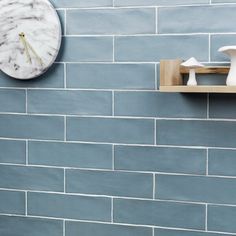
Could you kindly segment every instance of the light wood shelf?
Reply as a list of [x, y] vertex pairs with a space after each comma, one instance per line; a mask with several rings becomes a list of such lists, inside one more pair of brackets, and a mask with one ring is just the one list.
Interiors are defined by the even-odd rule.
[[183, 85], [181, 86], [160, 86], [160, 91], [163, 92], [173, 92], [190, 93], [236, 93], [236, 86], [189, 86]]
[[[193, 93], [236, 93], [236, 86], [232, 86], [212, 85], [205, 86], [201, 85], [197, 86], [187, 86], [183, 84], [183, 75], [188, 74], [189, 70], [186, 68], [181, 66], [182, 61], [181, 59], [177, 59], [175, 60], [161, 60], [160, 65], [160, 91], [163, 92], [170, 92]], [[227, 75], [229, 71], [229, 66], [207, 66], [205, 67], [196, 69], [196, 73], [199, 74], [223, 74]]]

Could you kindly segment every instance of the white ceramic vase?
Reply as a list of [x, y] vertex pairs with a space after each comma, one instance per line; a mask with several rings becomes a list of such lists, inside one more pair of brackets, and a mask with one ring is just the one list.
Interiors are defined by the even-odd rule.
[[226, 81], [226, 85], [229, 86], [236, 86], [236, 45], [234, 46], [227, 46], [223, 47], [218, 50], [220, 52], [222, 52], [228, 55], [231, 59], [231, 64], [229, 73]]

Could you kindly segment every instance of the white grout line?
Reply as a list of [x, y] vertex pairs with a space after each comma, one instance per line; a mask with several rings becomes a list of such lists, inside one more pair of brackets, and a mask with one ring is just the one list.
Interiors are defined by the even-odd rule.
[[112, 91], [112, 116], [115, 116], [115, 93], [116, 92]]
[[28, 197], [27, 194], [28, 196], [28, 191], [25, 191], [25, 214], [27, 217], [28, 213]]
[[158, 34], [158, 30], [159, 26], [158, 28], [159, 23], [158, 18], [158, 7], [156, 7], [155, 10], [155, 27], [156, 25], [155, 29], [155, 33]]
[[158, 81], [157, 68], [158, 64], [155, 64], [155, 90], [158, 90], [158, 84], [157, 79]]
[[206, 154], [206, 176], [210, 175], [209, 174], [209, 150], [207, 147]]
[[157, 145], [157, 124], [156, 126], [157, 123], [155, 119], [154, 122], [154, 145]]
[[112, 196], [111, 201], [111, 221], [113, 224], [114, 220], [114, 199]]
[[[236, 151], [236, 147], [223, 147], [217, 146], [213, 147], [199, 146], [194, 146], [188, 145], [190, 146], [179, 145], [161, 144], [163, 145], [143, 144], [138, 144], [132, 143], [134, 144], [128, 143], [114, 143], [95, 141], [75, 141], [77, 140], [71, 141], [58, 140], [38, 139], [27, 139], [28, 141], [33, 142], [40, 142], [59, 143], [78, 144], [85, 144], [104, 145], [112, 145], [132, 147], [142, 147], [169, 148], [191, 149], [202, 149], [206, 150], [206, 148], [218, 150], [232, 150]], [[0, 140], [19, 141], [26, 141], [26, 139], [20, 138], [16, 138], [0, 137]]]
[[123, 116], [101, 115], [97, 115], [69, 114], [60, 114], [54, 113], [50, 114], [46, 113], [18, 113], [0, 112], [0, 115], [6, 116], [9, 115], [28, 116], [32, 116], [57, 117], [62, 117], [79, 118], [92, 118], [111, 119], [115, 119], [120, 120], [118, 119], [133, 120], [144, 120], [149, 121], [153, 120], [162, 121], [197, 121], [210, 122], [208, 121], [217, 122], [236, 122], [236, 119], [216, 118], [208, 118], [210, 119], [204, 118], [183, 118], [157, 117], [153, 117], [149, 116], [145, 117], [141, 116]]
[[155, 194], [156, 190], [156, 176], [153, 172], [153, 200], [154, 200], [156, 196], [155, 197], [156, 192]]
[[153, 226], [152, 231], [152, 236], [155, 236], [155, 228]]
[[29, 167], [36, 168], [42, 168], [63, 170], [73, 170], [84, 171], [84, 170], [88, 171], [105, 172], [109, 172], [124, 173], [136, 174], [139, 173], [140, 175], [144, 174], [149, 175], [153, 174], [158, 175], [179, 176], [194, 177], [213, 178], [230, 179], [236, 179], [236, 176], [217, 175], [211, 174], [212, 175], [201, 174], [183, 173], [167, 172], [155, 171], [131, 170], [113, 169], [113, 167], [110, 169], [103, 169], [89, 168], [71, 167], [42, 165], [32, 165], [32, 164], [25, 166], [27, 165], [20, 164], [4, 163], [0, 163], [0, 166], [4, 166], [13, 167], [11, 166], [20, 167], [26, 167], [31, 168]]
[[112, 48], [113, 46], [112, 53], [112, 61], [114, 64], [115, 60], [115, 36], [113, 36], [112, 41]]
[[[28, 91], [36, 91], [34, 90], [45, 91], [79, 91], [83, 92], [84, 91], [89, 91], [94, 92], [92, 91], [99, 92], [110, 92], [114, 91], [121, 92], [156, 92], [155, 88], [151, 89], [124, 89], [108, 88], [110, 89], [98, 88], [64, 88], [60, 87], [62, 88], [29, 88]], [[4, 87], [0, 87], [0, 89], [11, 90], [23, 90], [26, 88], [20, 88], [14, 87], [8, 88]]]
[[64, 75], [64, 87], [66, 90], [67, 86], [67, 68], [66, 63], [63, 63]]
[[63, 180], [64, 184], [63, 182], [64, 186], [64, 193], [66, 193], [66, 168], [64, 168], [63, 173], [64, 177], [63, 175]]
[[208, 204], [206, 204], [205, 215], [205, 231], [208, 231]]
[[207, 120], [210, 120], [210, 105], [209, 107], [210, 99], [210, 95], [211, 94], [207, 93]]
[[67, 118], [68, 117], [64, 116], [64, 140], [66, 143], [67, 139]]
[[26, 87], [25, 92], [25, 112], [28, 113], [28, 90]]
[[64, 35], [67, 35], [67, 9], [64, 9]]
[[115, 170], [115, 145], [112, 145], [112, 170]]
[[151, 171], [144, 170], [146, 171], [144, 171], [140, 169], [134, 170], [128, 170], [118, 169], [114, 169], [114, 161], [112, 161], [112, 168], [110, 169], [106, 169], [88, 168], [74, 167], [62, 166], [58, 166], [42, 165], [32, 164], [28, 165], [8, 163], [0, 163], [0, 166], [5, 166], [12, 167], [10, 166], [20, 167], [45, 168], [49, 169], [68, 170], [80, 170], [84, 171], [84, 170], [88, 171], [107, 172], [113, 172], [115, 171], [117, 173], [131, 173], [129, 174], [135, 173], [133, 174], [139, 173], [140, 175], [143, 174], [151, 175], [152, 174], [161, 175], [178, 176], [197, 177], [202, 177], [207, 178], [205, 177], [213, 178], [232, 179], [236, 179], [236, 176], [216, 175], [213, 174], [209, 175], [203, 174], [199, 174], [171, 172]]
[[[172, 5], [174, 4], [160, 5], [139, 5], [131, 6], [133, 5], [127, 6], [116, 6], [117, 9], [135, 9], [139, 8], [146, 9], [159, 7], [160, 8], [173, 8], [192, 7], [209, 7], [209, 3], [203, 3], [197, 4], [184, 4]], [[95, 7], [59, 7], [55, 9], [57, 10], [110, 10], [114, 10], [114, 7], [112, 6], [100, 6]], [[236, 5], [236, 3], [212, 3], [212, 5], [223, 6], [227, 5], [225, 6], [232, 5], [232, 6]]]
[[66, 223], [65, 225], [66, 220], [64, 218], [63, 220], [63, 236], [67, 235], [66, 234]]
[[29, 146], [28, 141], [27, 139], [25, 143], [26, 147], [25, 145], [26, 151], [25, 155], [26, 153], [26, 165], [29, 165]]
[[[181, 228], [173, 227], [169, 227], [159, 226], [149, 225], [135, 224], [111, 222], [107, 221], [99, 221], [93, 220], [95, 221], [89, 220], [63, 218], [59, 218], [44, 216], [38, 216], [32, 215], [28, 216], [17, 214], [8, 214], [0, 213], [1, 216], [12, 217], [12, 216], [24, 218], [44, 219], [63, 221], [74, 222], [87, 223], [111, 225], [119, 226], [138, 227], [144, 227], [152, 229], [158, 229], [177, 230], [187, 232], [196, 232], [203, 233], [207, 232], [203, 230], [191, 229]], [[222, 235], [236, 235], [236, 233], [227, 232], [217, 231], [206, 231], [209, 233], [213, 233]]]
[[209, 34], [208, 39], [208, 61], [211, 62], [211, 34]]
[[[156, 30], [152, 31], [154, 32], [147, 33], [125, 34], [82, 34], [72, 34], [62, 35], [63, 38], [111, 38], [111, 40], [114, 36], [116, 38], [135, 37], [152, 37], [159, 38], [167, 36], [175, 37], [178, 36], [209, 36], [209, 34], [213, 35], [235, 35], [236, 33], [236, 31], [228, 32], [210, 32], [212, 33], [206, 32], [182, 32], [176, 33], [178, 32], [172, 33], [160, 33], [156, 34]], [[55, 63], [61, 63], [65, 62], [68, 63], [65, 61], [59, 61], [61, 62], [56, 61]]]

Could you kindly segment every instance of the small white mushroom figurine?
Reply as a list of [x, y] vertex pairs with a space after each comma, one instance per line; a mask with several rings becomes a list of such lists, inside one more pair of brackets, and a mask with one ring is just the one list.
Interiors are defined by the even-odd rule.
[[181, 65], [187, 68], [189, 68], [189, 78], [187, 84], [189, 86], [196, 86], [197, 84], [195, 69], [197, 68], [204, 67], [204, 65], [200, 63], [193, 57], [189, 59], [183, 63]]

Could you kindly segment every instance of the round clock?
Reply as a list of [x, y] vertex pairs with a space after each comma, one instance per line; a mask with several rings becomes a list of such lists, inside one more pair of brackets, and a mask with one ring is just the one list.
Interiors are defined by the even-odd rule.
[[34, 78], [44, 73], [54, 62], [58, 54], [61, 43], [61, 26], [59, 18], [56, 11], [48, 0], [0, 0], [0, 70], [12, 77], [19, 79], [29, 79]]

